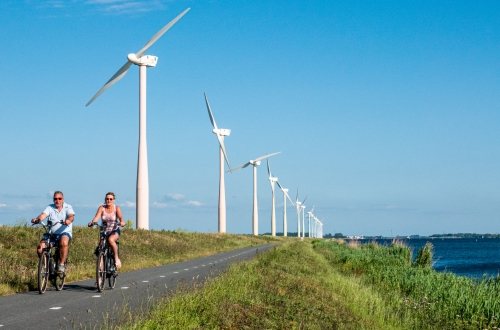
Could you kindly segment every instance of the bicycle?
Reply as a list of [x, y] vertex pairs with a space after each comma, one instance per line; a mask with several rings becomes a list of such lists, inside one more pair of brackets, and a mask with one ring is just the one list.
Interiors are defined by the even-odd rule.
[[58, 273], [59, 257], [59, 247], [58, 243], [55, 239], [54, 235], [49, 232], [56, 223], [49, 222], [45, 223], [42, 221], [37, 224], [42, 225], [45, 230], [43, 236], [43, 240], [46, 242], [45, 247], [39, 257], [38, 263], [37, 284], [39, 294], [43, 294], [46, 290], [48, 282], [50, 281], [57, 291], [61, 291], [64, 287], [66, 272]]
[[[107, 237], [110, 235], [105, 232], [106, 226], [95, 224], [93, 226], [98, 226], [100, 230], [99, 233], [99, 242], [97, 248], [96, 246], [95, 255], [97, 256], [96, 263], [96, 283], [98, 292], [103, 292], [106, 279], [108, 279], [108, 284], [110, 289], [114, 289], [116, 282], [116, 277], [118, 276], [118, 272], [116, 267], [114, 254], [112, 247], [108, 244]], [[117, 247], [119, 247], [119, 241], [117, 241]]]

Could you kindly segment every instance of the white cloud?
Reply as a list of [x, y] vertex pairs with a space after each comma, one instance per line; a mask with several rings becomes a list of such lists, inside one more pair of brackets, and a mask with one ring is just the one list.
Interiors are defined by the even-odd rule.
[[153, 202], [152, 206], [157, 208], [178, 207], [199, 207], [203, 205], [203, 203], [199, 201], [186, 199], [186, 196], [180, 193], [168, 193], [162, 198], [158, 201]]
[[0, 208], [7, 207], [7, 204], [3, 203], [0, 203]]
[[198, 207], [203, 206], [203, 203], [198, 201], [190, 200], [191, 201], [187, 201], [186, 204], [192, 206]]
[[159, 0], [144, 0], [140, 1], [134, 0], [87, 0], [84, 4], [96, 6], [99, 10], [107, 13], [120, 14], [126, 14], [131, 13], [146, 12], [158, 10], [164, 8], [163, 2]]
[[134, 208], [136, 207], [136, 203], [134, 202], [129, 201], [125, 201], [122, 206], [125, 207], [130, 208]]
[[157, 201], [153, 202], [152, 206], [155, 208], [167, 208], [168, 206], [168, 204], [163, 202], [155, 202]]

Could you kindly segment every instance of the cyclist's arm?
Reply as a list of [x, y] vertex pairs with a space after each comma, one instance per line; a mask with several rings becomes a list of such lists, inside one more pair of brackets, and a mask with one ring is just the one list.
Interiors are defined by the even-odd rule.
[[71, 224], [74, 220], [75, 214], [69, 214], [65, 220], [64, 219], [64, 224], [67, 225]]
[[89, 221], [89, 226], [94, 225], [92, 224], [97, 224], [98, 221], [101, 216], [103, 208], [102, 204], [98, 209], [95, 216], [94, 217], [91, 221], [90, 223]]
[[35, 224], [40, 222], [44, 220], [48, 215], [48, 214], [42, 212], [41, 214], [31, 220], [32, 223]]
[[117, 220], [118, 218], [120, 222], [120, 226], [123, 227], [125, 226], [125, 222], [124, 222], [121, 210], [122, 209], [118, 206], [116, 206], [116, 210]]

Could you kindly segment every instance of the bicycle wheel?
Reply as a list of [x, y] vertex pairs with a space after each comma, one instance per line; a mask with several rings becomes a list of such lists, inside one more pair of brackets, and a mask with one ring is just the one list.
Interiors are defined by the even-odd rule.
[[105, 279], [106, 275], [106, 271], [105, 267], [106, 257], [103, 253], [99, 253], [96, 263], [96, 283], [98, 292], [102, 292], [104, 288]]
[[117, 274], [116, 267], [115, 263], [114, 258], [108, 258], [109, 262], [109, 269], [108, 267], [109, 272], [108, 283], [110, 288], [112, 289], [115, 287]]
[[57, 273], [58, 274], [54, 274], [54, 276], [53, 283], [57, 291], [61, 291], [63, 289], [65, 281], [66, 274], [64, 273], [61, 274]]
[[38, 288], [39, 294], [43, 294], [46, 290], [48, 280], [49, 272], [49, 255], [45, 250], [39, 258], [38, 265], [38, 275], [37, 273], [38, 281]]

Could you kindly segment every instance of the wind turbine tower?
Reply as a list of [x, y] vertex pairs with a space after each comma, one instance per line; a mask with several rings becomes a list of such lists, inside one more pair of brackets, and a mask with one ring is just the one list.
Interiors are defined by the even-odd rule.
[[280, 152], [268, 154], [267, 155], [261, 156], [253, 160], [251, 160], [244, 164], [236, 168], [232, 169], [233, 172], [239, 169], [248, 167], [249, 165], [253, 165], [253, 198], [252, 221], [252, 229], [253, 235], [258, 235], [258, 211], [257, 188], [257, 168], [261, 163], [262, 160], [266, 159], [275, 155], [279, 154]]
[[282, 191], [283, 193], [283, 200], [284, 198], [283, 207], [283, 234], [286, 238], [288, 229], [287, 228], [287, 199], [293, 204], [295, 203], [293, 202], [288, 194], [289, 189], [283, 188], [277, 180], [276, 184], [277, 182], [277, 184]]
[[224, 137], [231, 135], [229, 129], [218, 128], [206, 94], [205, 95], [205, 99], [206, 105], [210, 120], [212, 124], [213, 128], [213, 132], [216, 136], [218, 140], [219, 144], [219, 159], [220, 163], [219, 170], [219, 193], [218, 216], [218, 233], [226, 233], [226, 209], [225, 188], [224, 165], [224, 159], [230, 169], [230, 166], [224, 144]]
[[271, 222], [271, 233], [273, 237], [276, 236], [276, 227], [275, 208], [275, 185], [278, 180], [278, 177], [273, 177], [270, 170], [269, 164], [269, 160], [267, 160], [267, 167], [272, 193], [272, 201]]
[[302, 239], [305, 238], [305, 210], [306, 206], [302, 203], [301, 205], [302, 217]]
[[139, 135], [138, 158], [137, 173], [136, 196], [136, 227], [139, 229], [149, 229], [149, 187], [148, 168], [146, 122], [146, 72], [147, 67], [155, 67], [159, 58], [151, 55], [145, 55], [145, 52], [175, 24], [179, 20], [191, 9], [187, 8], [155, 34], [138, 52], [127, 55], [127, 62], [108, 80], [86, 104], [88, 106], [107, 89], [124, 77], [132, 64], [139, 66]]

